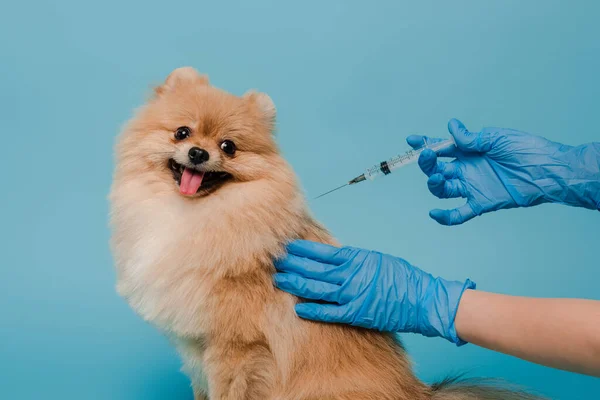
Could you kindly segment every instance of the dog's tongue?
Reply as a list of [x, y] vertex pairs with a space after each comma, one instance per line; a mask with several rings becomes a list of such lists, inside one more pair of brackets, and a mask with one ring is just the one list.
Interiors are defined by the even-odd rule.
[[204, 176], [204, 172], [195, 171], [188, 168], [185, 168], [181, 178], [180, 187], [180, 193], [186, 195], [191, 195], [195, 194], [200, 187]]

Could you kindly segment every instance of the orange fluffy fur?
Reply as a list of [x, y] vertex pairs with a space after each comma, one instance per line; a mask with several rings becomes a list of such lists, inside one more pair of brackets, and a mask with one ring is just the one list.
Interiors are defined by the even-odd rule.
[[[267, 95], [254, 92], [238, 97], [213, 87], [192, 68], [180, 68], [173, 72], [150, 100], [126, 126], [116, 148], [117, 163], [111, 195], [112, 248], [118, 273], [118, 291], [138, 313], [172, 338], [184, 361], [184, 369], [191, 379], [196, 399], [260, 400], [373, 399], [390, 400], [504, 398], [527, 398], [523, 397], [478, 397], [475, 389], [441, 389], [424, 384], [415, 377], [402, 347], [392, 335], [344, 326], [316, 323], [299, 319], [294, 312], [295, 297], [273, 288], [273, 259], [283, 253], [285, 243], [300, 238], [335, 244], [334, 238], [310, 216], [291, 169], [279, 153], [273, 137], [275, 107]], [[189, 197], [181, 195], [168, 166], [168, 159], [183, 160], [192, 145], [209, 151], [212, 168], [230, 173], [232, 178], [216, 190]], [[225, 139], [233, 141], [238, 148], [234, 156], [224, 155], [218, 145]], [[174, 132], [181, 126], [191, 127], [191, 137], [180, 141], [174, 140]]]

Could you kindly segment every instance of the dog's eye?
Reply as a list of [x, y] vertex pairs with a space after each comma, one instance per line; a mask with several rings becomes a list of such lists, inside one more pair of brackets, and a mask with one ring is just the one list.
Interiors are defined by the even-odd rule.
[[224, 140], [221, 144], [220, 147], [222, 151], [229, 155], [233, 155], [234, 154], [236, 150], [236, 146], [235, 145], [232, 141], [228, 140]]
[[181, 140], [185, 139], [190, 136], [191, 132], [190, 128], [184, 126], [178, 128], [175, 133], [175, 139], [177, 140]]

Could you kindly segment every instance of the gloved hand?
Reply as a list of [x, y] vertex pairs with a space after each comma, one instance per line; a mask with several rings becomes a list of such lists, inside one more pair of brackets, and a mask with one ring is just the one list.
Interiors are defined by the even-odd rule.
[[302, 303], [296, 304], [296, 312], [300, 317], [320, 321], [346, 324], [383, 331], [419, 333], [426, 336], [441, 336], [458, 345], [466, 343], [457, 337], [454, 322], [460, 298], [466, 289], [475, 289], [475, 284], [468, 279], [464, 282], [449, 281], [435, 277], [411, 265], [403, 259], [381, 253], [349, 247], [340, 248], [308, 241], [295, 241], [288, 246], [288, 254], [284, 259], [276, 261], [276, 268], [282, 273], [277, 273], [274, 278], [276, 286], [301, 298], [328, 302], [330, 304]]
[[[431, 150], [424, 150], [419, 159], [419, 164], [424, 173], [429, 176], [428, 185], [430, 191], [439, 198], [449, 198], [462, 197], [468, 199], [466, 204], [454, 210], [432, 210], [429, 215], [438, 222], [445, 225], [461, 224], [483, 213], [503, 209], [532, 206], [548, 202], [559, 203], [599, 210], [600, 206], [600, 142], [574, 147], [552, 142], [541, 137], [509, 129], [495, 128], [486, 128], [477, 133], [469, 132], [459, 120], [451, 119], [448, 125], [448, 130], [455, 140], [457, 146], [448, 150], [441, 150], [437, 155]], [[407, 138], [408, 144], [415, 148], [423, 145], [425, 140], [433, 143], [442, 139], [430, 139], [424, 136], [412, 135]], [[437, 161], [437, 156], [456, 158], [451, 163]]]

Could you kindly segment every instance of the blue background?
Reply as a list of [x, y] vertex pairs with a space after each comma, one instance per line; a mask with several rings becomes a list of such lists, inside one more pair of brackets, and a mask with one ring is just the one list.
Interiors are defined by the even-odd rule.
[[[3, 136], [2, 161], [0, 300], [0, 399], [192, 399], [187, 379], [179, 371], [179, 360], [166, 340], [134, 314], [114, 292], [114, 271], [108, 247], [107, 195], [111, 181], [113, 142], [118, 131], [144, 97], [176, 67], [190, 65], [209, 74], [213, 83], [237, 94], [255, 87], [270, 94], [278, 107], [279, 142], [310, 198], [349, 179], [374, 162], [405, 149], [404, 137], [414, 132], [445, 136], [448, 118], [457, 117], [473, 130], [489, 125], [517, 128], [572, 145], [600, 139], [598, 112], [600, 49], [599, 2], [589, 1], [393, 1], [257, 1], [245, 2], [155, 1], [72, 1], [4, 3], [0, 15], [0, 128]], [[316, 215], [345, 243], [394, 253], [433, 273], [454, 279], [473, 278], [483, 290], [522, 295], [599, 298], [597, 246], [600, 215], [591, 211], [551, 205], [493, 213], [457, 227], [442, 227], [427, 217], [429, 208], [455, 206], [460, 201], [440, 201], [428, 193], [424, 177], [415, 166], [370, 184], [348, 188], [310, 204]], [[600, 380], [542, 367], [469, 345], [458, 349], [441, 340], [404, 335], [420, 377], [430, 381], [452, 371], [499, 377], [524, 385], [556, 399], [585, 399], [599, 397]]]

